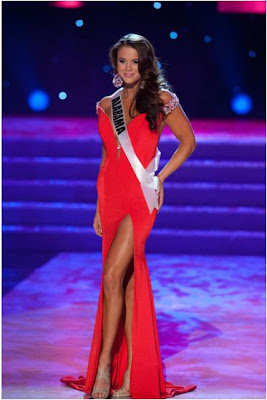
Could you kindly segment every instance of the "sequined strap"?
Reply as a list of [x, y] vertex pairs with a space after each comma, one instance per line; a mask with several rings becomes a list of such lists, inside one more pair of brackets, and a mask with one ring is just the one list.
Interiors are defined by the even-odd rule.
[[167, 115], [175, 109], [179, 104], [179, 100], [176, 94], [172, 92], [170, 92], [171, 96], [171, 99], [164, 105], [163, 109], [166, 115]]
[[99, 100], [96, 104], [96, 114], [99, 115], [98, 109], [99, 105]]

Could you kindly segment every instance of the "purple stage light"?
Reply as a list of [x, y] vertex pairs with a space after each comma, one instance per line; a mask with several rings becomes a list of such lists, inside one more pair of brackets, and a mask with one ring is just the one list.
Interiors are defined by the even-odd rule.
[[83, 6], [83, 2], [81, 1], [56, 1], [49, 3], [52, 5], [50, 6], [61, 8], [79, 8]]
[[266, 13], [266, 2], [264, 1], [218, 1], [217, 4], [217, 9], [219, 13], [253, 13], [262, 14]]

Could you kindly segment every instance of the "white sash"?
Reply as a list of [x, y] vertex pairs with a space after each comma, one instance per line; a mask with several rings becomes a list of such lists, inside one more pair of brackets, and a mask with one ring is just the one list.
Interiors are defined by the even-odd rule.
[[118, 138], [125, 153], [141, 185], [142, 190], [150, 212], [151, 214], [154, 208], [159, 209], [158, 204], [158, 195], [156, 191], [158, 190], [158, 177], [154, 175], [158, 167], [161, 153], [159, 149], [157, 148], [155, 157], [154, 157], [145, 169], [135, 153], [129, 136], [125, 119], [121, 97], [121, 89], [120, 89], [112, 95], [111, 100], [112, 121]]

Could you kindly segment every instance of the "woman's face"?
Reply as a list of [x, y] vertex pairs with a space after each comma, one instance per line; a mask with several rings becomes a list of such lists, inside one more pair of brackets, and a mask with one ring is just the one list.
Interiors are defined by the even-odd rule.
[[139, 56], [137, 50], [132, 47], [127, 46], [123, 46], [119, 48], [117, 56], [117, 69], [118, 73], [126, 84], [133, 84], [138, 82], [141, 78], [141, 76], [138, 70]]

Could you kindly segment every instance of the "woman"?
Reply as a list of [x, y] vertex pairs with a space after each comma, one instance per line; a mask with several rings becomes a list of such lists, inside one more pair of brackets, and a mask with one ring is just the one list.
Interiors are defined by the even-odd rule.
[[[65, 377], [60, 380], [79, 390], [84, 391], [94, 398], [131, 398], [165, 398], [196, 389], [196, 385], [178, 386], [164, 381], [161, 360], [152, 290], [145, 255], [145, 244], [164, 199], [164, 180], [184, 162], [195, 149], [196, 141], [190, 124], [180, 105], [176, 94], [170, 91], [170, 88], [159, 69], [153, 47], [147, 39], [137, 34], [126, 34], [109, 50], [110, 61], [115, 73], [113, 81], [118, 90], [110, 96], [103, 97], [97, 104], [97, 111], [99, 118], [99, 133], [103, 142], [103, 154], [97, 181], [98, 200], [93, 226], [97, 235], [102, 237], [103, 270], [96, 318], [86, 378]], [[162, 170], [155, 176], [161, 154], [157, 147], [162, 130], [166, 123], [180, 142], [179, 147]]]

